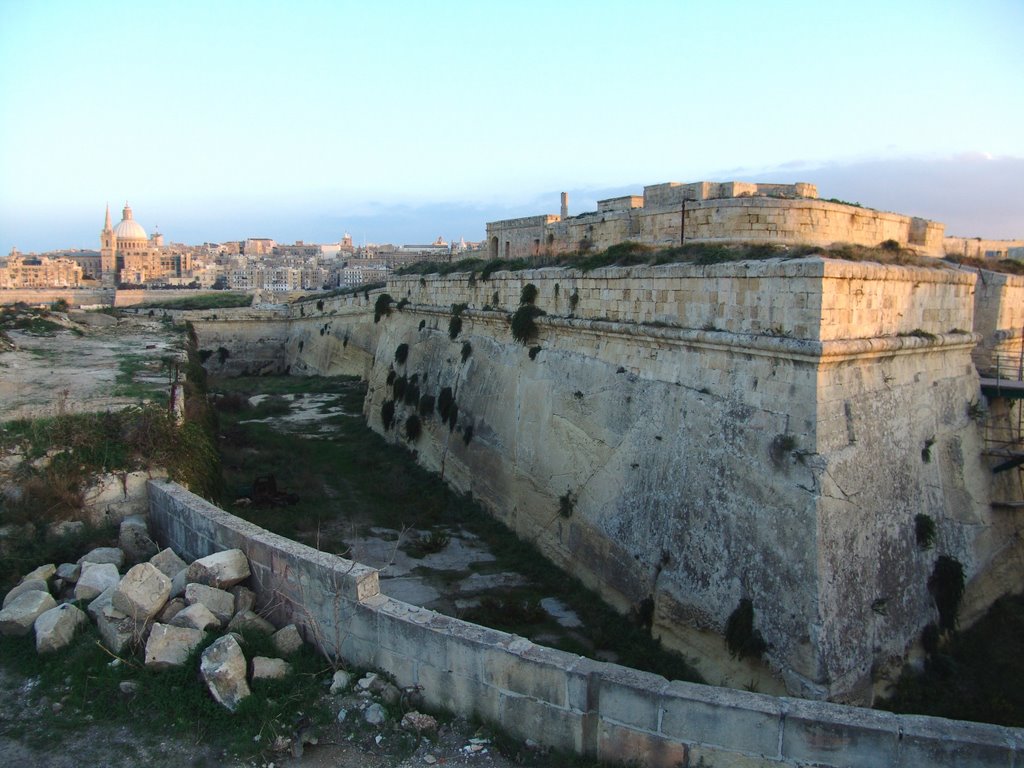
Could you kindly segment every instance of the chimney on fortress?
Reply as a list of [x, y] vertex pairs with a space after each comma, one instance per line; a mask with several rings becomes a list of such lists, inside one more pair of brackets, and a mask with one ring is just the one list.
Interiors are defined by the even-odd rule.
[[568, 218], [568, 192], [561, 192], [561, 219], [564, 220]]

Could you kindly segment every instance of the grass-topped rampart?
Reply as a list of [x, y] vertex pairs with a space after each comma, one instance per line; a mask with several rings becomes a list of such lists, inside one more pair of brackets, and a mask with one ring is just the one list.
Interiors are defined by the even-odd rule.
[[150, 301], [133, 306], [132, 309], [162, 309], [185, 310], [199, 310], [246, 307], [251, 305], [253, 297], [252, 293], [225, 291], [217, 291], [191, 296], [171, 299]]

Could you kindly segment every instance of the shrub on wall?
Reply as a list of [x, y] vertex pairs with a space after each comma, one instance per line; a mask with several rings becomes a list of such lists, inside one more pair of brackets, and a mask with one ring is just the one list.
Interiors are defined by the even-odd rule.
[[926, 550], [932, 547], [934, 543], [936, 535], [936, 526], [934, 521], [928, 514], [917, 514], [915, 517], [915, 536], [919, 549]]
[[534, 319], [547, 313], [532, 304], [522, 304], [511, 317], [511, 329], [514, 340], [525, 345], [537, 337], [539, 330]]
[[385, 293], [377, 297], [374, 307], [374, 322], [378, 323], [382, 317], [389, 315], [391, 311], [391, 304], [394, 302], [392, 298], [389, 294]]
[[725, 630], [725, 642], [728, 649], [733, 658], [760, 658], [767, 649], [767, 645], [759, 631], [754, 628], [754, 612], [752, 601], [748, 598], [742, 598], [737, 607], [728, 618]]
[[401, 365], [407, 361], [409, 350], [409, 345], [406, 343], [401, 343], [396, 348], [394, 356], [395, 362]]
[[437, 409], [442, 421], [447, 421], [449, 417], [452, 406], [454, 402], [453, 392], [451, 387], [445, 387], [440, 390], [437, 402]]
[[461, 351], [461, 359], [464, 364], [472, 354], [472, 346], [468, 341], [463, 343]]
[[928, 588], [932, 595], [939, 613], [939, 627], [944, 630], [954, 630], [957, 624], [959, 607], [964, 593], [965, 581], [963, 566], [957, 559], [942, 554], [937, 560], [932, 573], [928, 581]]
[[410, 414], [406, 420], [405, 425], [405, 435], [409, 441], [416, 441], [419, 437], [422, 431], [422, 427], [420, 419], [417, 414]]
[[381, 420], [385, 431], [390, 430], [394, 422], [395, 406], [394, 400], [387, 400], [382, 403], [381, 410]]
[[425, 394], [419, 399], [418, 410], [422, 418], [426, 418], [434, 414], [435, 406], [435, 398], [433, 395]]
[[538, 290], [534, 284], [528, 283], [523, 288], [521, 292], [520, 303], [523, 304], [533, 304], [537, 298]]

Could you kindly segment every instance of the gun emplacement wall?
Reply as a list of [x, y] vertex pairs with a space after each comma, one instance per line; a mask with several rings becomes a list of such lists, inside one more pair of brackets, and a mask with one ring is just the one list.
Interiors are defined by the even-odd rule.
[[[751, 600], [770, 666], [793, 694], [870, 702], [872, 674], [898, 663], [936, 611], [927, 583], [939, 554], [962, 562], [968, 580], [964, 611], [972, 613], [1009, 587], [1002, 580], [1020, 572], [1019, 512], [992, 510], [981, 428], [972, 414], [980, 394], [974, 365], [974, 273], [812, 259], [719, 265], [498, 273], [486, 281], [463, 276], [395, 278], [386, 291], [406, 304], [373, 324], [369, 306], [333, 299], [293, 306], [280, 369], [314, 373], [359, 372], [370, 381], [365, 409], [371, 427], [404, 441], [403, 423], [418, 410], [418, 398], [397, 398], [389, 376], [451, 406], [426, 418], [415, 448], [422, 463], [481, 500], [495, 515], [623, 609], [651, 615], [653, 631], [669, 644], [706, 658], [725, 656], [721, 632], [742, 599]], [[524, 347], [511, 339], [509, 317], [527, 283], [537, 287], [537, 338]], [[935, 546], [923, 550], [915, 537], [915, 516], [924, 514], [936, 522]], [[750, 670], [731, 673], [725, 664], [711, 679], [742, 686]], [[448, 336], [454, 304], [467, 303], [455, 341]], [[384, 403], [397, 400], [390, 430], [381, 422]], [[224, 332], [223, 324], [201, 324], [202, 347], [213, 329]], [[405, 363], [394, 362], [401, 344], [409, 345]]]

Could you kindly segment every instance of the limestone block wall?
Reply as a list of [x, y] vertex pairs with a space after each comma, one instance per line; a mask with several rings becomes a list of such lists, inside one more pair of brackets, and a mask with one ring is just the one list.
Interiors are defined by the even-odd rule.
[[586, 272], [561, 268], [495, 273], [486, 282], [462, 273], [421, 280], [419, 276], [391, 277], [387, 289], [396, 300], [441, 307], [463, 302], [474, 308], [489, 306], [512, 311], [518, 306], [522, 287], [531, 282], [538, 288], [537, 304], [550, 314], [633, 323], [664, 324], [694, 329], [716, 329], [738, 334], [771, 335], [819, 341], [907, 334], [917, 331], [938, 335], [973, 328], [973, 307], [969, 299], [976, 279], [971, 274], [943, 269], [911, 268], [816, 258], [758, 261], [703, 266], [680, 264], [651, 267], [610, 267]]
[[72, 307], [113, 306], [115, 293], [113, 289], [0, 289], [0, 305], [10, 305], [22, 302], [30, 305], [49, 304], [61, 299], [65, 300]]
[[[924, 222], [915, 229], [913, 219], [903, 215], [812, 199], [790, 200], [756, 197], [691, 201], [686, 204], [685, 225], [685, 241], [738, 241], [824, 245], [839, 243], [875, 246], [888, 239], [920, 248], [922, 252], [937, 256], [943, 255], [943, 225], [933, 222]], [[640, 211], [640, 242], [668, 246], [680, 244], [680, 210], [678, 205], [646, 208]]]
[[421, 685], [428, 704], [497, 723], [513, 735], [610, 761], [637, 761], [655, 768], [683, 765], [804, 766], [1016, 766], [1024, 749], [1024, 730], [881, 712], [684, 683], [538, 646], [525, 639], [434, 613], [379, 594], [376, 570], [288, 541], [228, 514], [170, 482], [150, 482], [150, 523], [158, 541], [191, 560], [225, 548], [240, 548], [248, 555], [260, 606], [278, 621], [294, 620], [321, 649], [354, 665], [378, 667], [393, 675], [400, 686]]
[[1016, 378], [1020, 366], [1022, 342], [1024, 338], [1024, 276], [978, 270], [978, 277], [975, 294], [974, 331], [981, 335], [981, 343], [975, 351], [974, 359], [978, 369], [993, 376], [998, 365], [1000, 376], [1006, 378]]

